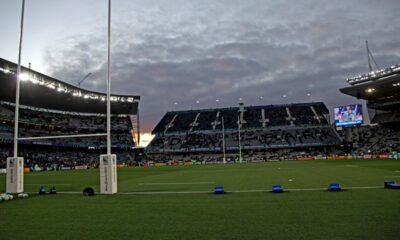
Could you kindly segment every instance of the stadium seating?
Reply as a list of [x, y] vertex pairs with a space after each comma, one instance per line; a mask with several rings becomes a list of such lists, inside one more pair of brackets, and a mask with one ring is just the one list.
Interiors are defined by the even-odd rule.
[[362, 126], [360, 126], [347, 128], [340, 132], [339, 132], [344, 138], [346, 142], [352, 143], [354, 149], [353, 151], [357, 153], [370, 154], [386, 154], [394, 152], [400, 152], [400, 138], [397, 136], [400, 136], [400, 127], [394, 123], [390, 125]]
[[185, 131], [195, 131], [222, 130], [222, 117], [224, 120], [225, 129], [238, 129], [239, 118], [243, 129], [249, 129], [270, 127], [283, 126], [327, 125], [327, 121], [325, 117], [329, 112], [323, 103], [318, 102], [316, 103], [306, 103], [298, 104], [276, 105], [254, 106], [245, 107], [244, 112], [240, 113], [237, 107], [230, 108], [214, 109], [179, 111], [167, 112], [153, 130], [153, 134], [169, 133], [173, 133]]
[[[106, 136], [92, 137], [67, 138], [24, 140], [19, 140], [19, 152], [20, 156], [24, 157], [26, 167], [31, 167], [35, 166], [44, 167], [71, 167], [79, 165], [96, 166], [100, 154], [104, 154], [104, 150], [106, 146]], [[45, 109], [38, 109], [22, 106], [20, 112], [19, 137], [30, 137], [47, 136], [104, 133], [106, 126], [106, 116], [97, 114], [64, 112]], [[130, 163], [134, 162], [133, 152], [127, 150], [135, 146], [131, 133], [132, 125], [130, 118], [125, 115], [112, 115], [111, 120], [112, 132], [111, 137], [112, 151], [118, 155], [118, 162]], [[5, 166], [5, 159], [12, 155], [14, 107], [10, 104], [5, 102], [1, 102], [0, 107], [0, 168]]]
[[[244, 156], [247, 161], [275, 159], [283, 157], [281, 153], [275, 153], [275, 148], [286, 152], [285, 157], [289, 155], [285, 149], [297, 148], [297, 154], [303, 155], [311, 152], [306, 149], [321, 148], [313, 151], [318, 153], [325, 152], [331, 147], [341, 144], [342, 140], [336, 131], [328, 124], [326, 117], [329, 112], [324, 103], [307, 103], [276, 105], [252, 106], [244, 107], [244, 111], [239, 111], [239, 108], [228, 108], [167, 112], [152, 132], [155, 136], [145, 150], [149, 159], [159, 162], [182, 160], [199, 159], [206, 161], [220, 161], [222, 157], [212, 153], [216, 151], [223, 151], [223, 139], [230, 161], [235, 160], [239, 157], [228, 153], [239, 149], [239, 123], [241, 123], [240, 140]], [[207, 156], [194, 156], [189, 153], [201, 152]], [[163, 153], [171, 153], [168, 157]], [[245, 155], [250, 151], [249, 157]], [[296, 156], [289, 157], [296, 158]]]

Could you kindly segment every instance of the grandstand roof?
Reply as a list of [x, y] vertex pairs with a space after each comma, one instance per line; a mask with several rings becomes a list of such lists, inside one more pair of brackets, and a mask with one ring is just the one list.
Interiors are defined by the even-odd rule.
[[391, 98], [395, 97], [400, 95], [400, 73], [390, 75], [360, 84], [343, 88], [339, 90], [345, 94], [361, 99], [370, 100], [374, 100], [386, 97]]
[[[20, 104], [29, 106], [56, 110], [77, 112], [94, 113], [106, 113], [106, 93], [102, 93], [86, 90], [69, 84], [43, 74], [21, 66], [21, 71]], [[17, 64], [0, 58], [0, 100], [15, 103], [16, 83], [16, 79], [15, 75], [17, 71]], [[139, 100], [141, 96], [125, 95], [119, 95], [111, 94], [111, 114], [137, 114]]]

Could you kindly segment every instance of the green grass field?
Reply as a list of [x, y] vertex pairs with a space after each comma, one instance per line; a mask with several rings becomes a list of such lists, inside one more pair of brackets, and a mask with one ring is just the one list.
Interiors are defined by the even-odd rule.
[[[29, 198], [0, 202], [0, 239], [192, 239], [398, 239], [400, 235], [399, 221], [400, 217], [400, 190], [384, 189], [383, 182], [389, 180], [400, 181], [400, 160], [376, 160], [327, 160], [211, 165], [130, 168], [118, 169], [118, 183], [119, 193], [114, 195], [97, 195], [93, 197], [86, 197], [81, 194], [83, 188], [90, 186], [99, 192], [99, 170], [85, 170], [50, 172], [41, 172], [25, 174], [25, 192], [33, 192]], [[55, 195], [40, 196], [36, 194], [41, 184], [48, 189], [54, 185], [59, 193]], [[329, 183], [339, 182], [345, 191], [334, 193], [326, 191]], [[280, 194], [275, 194], [268, 192], [273, 184], [281, 184], [287, 192]], [[214, 186], [224, 186], [229, 193], [221, 195], [212, 194]], [[0, 191], [5, 192], [5, 174], [0, 176]]]

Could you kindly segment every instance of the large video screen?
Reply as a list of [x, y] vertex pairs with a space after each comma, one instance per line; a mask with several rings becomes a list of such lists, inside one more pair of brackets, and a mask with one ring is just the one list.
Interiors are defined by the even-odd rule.
[[337, 126], [351, 125], [358, 124], [363, 124], [362, 107], [361, 103], [356, 105], [350, 105], [338, 107], [334, 108], [335, 124]]

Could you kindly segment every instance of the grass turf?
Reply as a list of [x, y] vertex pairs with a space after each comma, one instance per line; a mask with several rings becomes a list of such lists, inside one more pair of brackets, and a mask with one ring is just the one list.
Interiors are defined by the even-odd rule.
[[[400, 190], [383, 189], [383, 181], [400, 179], [400, 160], [331, 160], [215, 165], [133, 168], [118, 169], [118, 185], [120, 193], [143, 193], [162, 192], [158, 194], [133, 194], [99, 195], [92, 197], [85, 197], [80, 194], [63, 194], [40, 196], [33, 194], [27, 199], [21, 199], [0, 203], [0, 212], [3, 220], [0, 229], [1, 239], [211, 239], [397, 239], [400, 233], [397, 222], [400, 215]], [[25, 192], [36, 192], [42, 184], [49, 189], [52, 185], [56, 186], [58, 192], [81, 192], [84, 187], [91, 186], [99, 190], [99, 170], [30, 173], [25, 175]], [[292, 191], [281, 194], [273, 194], [268, 192], [273, 184], [282, 184], [284, 189], [326, 188], [332, 182], [338, 182], [344, 187], [359, 187], [382, 186], [382, 188], [350, 189], [337, 193], [332, 193], [325, 190], [309, 191]], [[266, 190], [261, 192], [236, 192], [220, 195], [200, 193], [174, 194], [170, 192], [191, 192], [212, 191], [216, 185], [224, 186], [226, 191], [255, 190]], [[0, 190], [5, 191], [5, 175], [0, 175]]]

